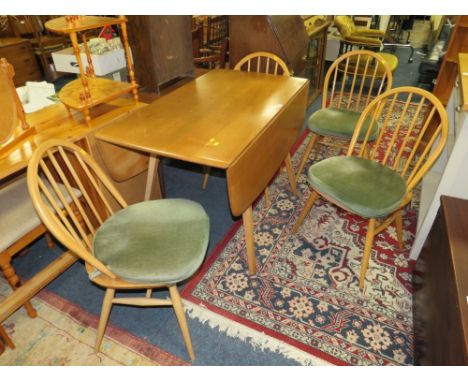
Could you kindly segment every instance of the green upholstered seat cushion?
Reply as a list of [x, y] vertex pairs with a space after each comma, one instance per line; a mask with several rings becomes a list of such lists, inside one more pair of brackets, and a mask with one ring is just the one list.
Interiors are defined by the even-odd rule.
[[93, 254], [113, 272], [124, 280], [139, 283], [175, 283], [188, 278], [196, 271], [203, 261], [209, 240], [209, 219], [201, 204], [185, 199], [164, 199], [137, 203], [117, 212], [104, 222], [96, 233], [93, 244]]
[[[313, 113], [308, 120], [308, 127], [311, 131], [324, 136], [329, 136], [347, 139], [350, 140], [354, 132], [356, 125], [361, 113], [356, 111], [331, 108], [323, 108]], [[371, 122], [371, 117], [369, 116], [365, 121], [359, 135], [359, 140], [363, 140]], [[369, 140], [371, 141], [376, 139], [379, 131], [379, 124], [374, 122]]]
[[313, 165], [309, 168], [308, 177], [310, 184], [320, 193], [328, 196], [339, 205], [365, 218], [378, 217], [383, 217], [394, 211], [400, 204], [406, 193], [406, 181], [396, 172], [381, 164], [364, 158], [339, 156], [340, 157], [331, 157]]

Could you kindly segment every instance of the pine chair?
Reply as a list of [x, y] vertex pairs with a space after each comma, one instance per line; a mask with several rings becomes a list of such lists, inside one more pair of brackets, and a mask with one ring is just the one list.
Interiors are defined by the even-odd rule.
[[[243, 58], [235, 65], [234, 70], [238, 71], [242, 71], [262, 73], [267, 73], [277, 75], [290, 76], [290, 72], [287, 66], [281, 58], [271, 53], [259, 51], [249, 54]], [[297, 194], [295, 178], [292, 167], [290, 154], [288, 154], [284, 161], [286, 166], [291, 187], [294, 194]], [[202, 188], [205, 189], [208, 181], [209, 172], [209, 168], [205, 168], [205, 176]], [[264, 192], [267, 207], [271, 204], [268, 189], [267, 187]]]
[[[143, 306], [173, 305], [190, 359], [195, 359], [187, 323], [184, 315], [182, 303], [176, 284], [190, 277], [201, 265], [207, 248], [209, 237], [209, 219], [203, 208], [197, 203], [183, 199], [170, 199], [146, 201], [128, 206], [110, 180], [87, 153], [79, 147], [66, 141], [52, 139], [39, 146], [34, 153], [29, 164], [27, 178], [30, 195], [38, 214], [51, 233], [66, 247], [84, 261], [90, 280], [94, 283], [106, 289], [98, 329], [95, 350], [99, 351], [112, 304]], [[116, 290], [146, 290], [146, 297], [115, 297]], [[169, 288], [170, 299], [151, 298], [153, 288]], [[79, 214], [74, 213], [68, 204], [62, 209], [59, 204], [67, 195], [71, 197]], [[43, 185], [42, 176], [46, 178], [52, 186], [53, 192]], [[83, 194], [78, 199], [71, 191], [74, 186]], [[59, 188], [59, 184], [63, 185], [66, 193]]]
[[[402, 87], [390, 90], [380, 95], [366, 107], [359, 119], [346, 156], [331, 157], [312, 165], [308, 171], [308, 180], [313, 189], [293, 230], [297, 232], [308, 212], [319, 195], [347, 211], [368, 219], [368, 225], [358, 287], [363, 288], [374, 237], [395, 221], [400, 250], [403, 248], [402, 219], [402, 208], [411, 201], [413, 190], [438, 157], [443, 149], [448, 135], [448, 121], [446, 112], [440, 101], [432, 94], [422, 89], [411, 87]], [[427, 129], [433, 122], [437, 126], [427, 145], [422, 144], [422, 139]], [[373, 143], [368, 142], [371, 135], [372, 127], [379, 121], [381, 125], [378, 137]], [[363, 140], [355, 157], [354, 154], [359, 140]], [[367, 154], [364, 146], [369, 143], [370, 149]], [[368, 132], [362, 136], [363, 130]], [[369, 119], [370, 126], [366, 126]]]
[[[27, 190], [26, 178], [3, 182], [0, 188], [0, 269], [13, 290], [20, 286], [21, 282], [11, 263], [12, 257], [23, 250], [36, 239], [46, 233], [46, 229], [41, 223], [31, 203]], [[0, 61], [0, 97], [2, 101], [0, 105], [0, 156], [6, 155], [19, 145], [26, 139], [35, 133], [35, 128], [28, 125], [22, 105], [17, 93], [13, 82], [14, 72], [12, 65], [8, 63], [3, 57]], [[38, 315], [29, 301], [23, 304], [29, 316], [33, 318]], [[14, 347], [13, 342], [9, 339], [4, 340], [9, 347]], [[0, 336], [7, 337], [5, 330], [0, 330]], [[53, 242], [48, 238], [49, 247], [53, 247]]]
[[[322, 108], [311, 115], [308, 121], [308, 128], [311, 132], [311, 136], [298, 169], [296, 181], [300, 176], [312, 149], [316, 143], [322, 143], [347, 149], [350, 140], [353, 135], [356, 124], [363, 110], [374, 98], [392, 87], [393, 78], [391, 70], [379, 54], [366, 50], [350, 51], [337, 58], [328, 70], [325, 77], [322, 98]], [[375, 139], [378, 132], [376, 128], [369, 140]], [[323, 142], [326, 137], [332, 138], [333, 142]]]

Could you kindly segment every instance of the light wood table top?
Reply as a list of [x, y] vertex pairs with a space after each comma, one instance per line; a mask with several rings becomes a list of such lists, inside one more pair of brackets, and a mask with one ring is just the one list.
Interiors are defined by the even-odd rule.
[[214, 70], [198, 78], [167, 95], [156, 100], [148, 106], [136, 111], [127, 117], [106, 127], [96, 134], [97, 138], [127, 147], [139, 149], [164, 157], [168, 157], [219, 168], [228, 168], [235, 160], [270, 123], [288, 103], [307, 83], [306, 79], [224, 70]]

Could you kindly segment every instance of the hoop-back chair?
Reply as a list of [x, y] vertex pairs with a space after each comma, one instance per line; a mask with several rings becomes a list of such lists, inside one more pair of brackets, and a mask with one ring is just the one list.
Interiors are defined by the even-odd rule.
[[[356, 124], [363, 110], [374, 98], [392, 87], [393, 78], [391, 70], [379, 54], [365, 50], [347, 52], [336, 59], [326, 73], [322, 96], [322, 108], [311, 115], [308, 121], [308, 126], [311, 136], [298, 169], [296, 180], [300, 177], [314, 144], [321, 143], [347, 149], [350, 140], [353, 135]], [[368, 140], [374, 140], [378, 134], [377, 126]], [[326, 137], [333, 138], [333, 142], [323, 142]]]
[[[294, 233], [298, 230], [313, 204], [319, 195], [347, 211], [368, 219], [368, 225], [359, 281], [359, 288], [363, 289], [374, 237], [395, 221], [400, 249], [403, 249], [402, 216], [402, 208], [411, 201], [413, 190], [441, 153], [447, 140], [448, 130], [448, 121], [446, 112], [442, 104], [433, 94], [415, 87], [400, 87], [388, 91], [380, 95], [369, 104], [360, 116], [346, 156], [331, 157], [312, 165], [308, 171], [308, 181], [313, 189], [294, 227]], [[425, 148], [422, 139], [427, 129], [433, 122], [437, 127]], [[373, 142], [369, 142], [372, 127], [378, 120], [381, 124], [379, 134]], [[366, 153], [365, 146], [368, 142], [370, 150]], [[370, 127], [365, 125], [370, 119]], [[358, 153], [354, 155], [356, 148]], [[357, 147], [359, 140], [361, 144]]]
[[285, 62], [281, 58], [274, 54], [269, 52], [259, 51], [248, 54], [244, 57], [234, 66], [234, 70], [241, 71], [253, 72], [262, 73], [267, 73], [277, 75], [290, 76], [291, 74]]
[[[249, 54], [243, 58], [235, 65], [234, 70], [238, 71], [242, 71], [262, 73], [267, 73], [277, 75], [290, 76], [290, 72], [283, 60], [279, 57], [271, 53], [259, 51]], [[290, 154], [288, 154], [284, 162], [285, 163], [292, 191], [296, 195], [295, 176], [292, 167]], [[209, 168], [205, 168], [205, 176], [202, 188], [205, 189], [208, 181], [209, 172]], [[267, 187], [264, 191], [266, 205], [269, 206], [271, 204], [268, 189]]]
[[[106, 289], [98, 329], [95, 350], [99, 351], [112, 304], [143, 306], [173, 306], [190, 359], [195, 358], [180, 296], [176, 284], [190, 277], [202, 263], [209, 240], [209, 218], [200, 204], [184, 199], [170, 199], [154, 200], [128, 205], [109, 179], [90, 156], [81, 148], [69, 142], [54, 139], [45, 142], [36, 149], [29, 164], [27, 178], [30, 195], [38, 214], [51, 233], [66, 247], [84, 261], [90, 280], [94, 283]], [[146, 290], [146, 297], [115, 297], [116, 290], [140, 290]], [[168, 287], [170, 299], [151, 298], [153, 288]], [[63, 202], [66, 194], [71, 197], [79, 213], [73, 213], [69, 205]], [[78, 199], [72, 192], [72, 187], [80, 190], [82, 196]], [[52, 191], [44, 186], [43, 175], [51, 185]], [[64, 186], [65, 191], [60, 190], [59, 183]], [[59, 202], [66, 207], [61, 209]], [[119, 205], [114, 209], [113, 204]]]

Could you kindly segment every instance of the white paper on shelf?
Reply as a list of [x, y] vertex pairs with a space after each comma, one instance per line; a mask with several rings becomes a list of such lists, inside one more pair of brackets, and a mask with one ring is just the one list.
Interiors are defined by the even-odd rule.
[[55, 102], [47, 98], [55, 94], [55, 89], [53, 84], [48, 83], [44, 81], [40, 82], [31, 82], [27, 81], [25, 86], [20, 87], [16, 89], [23, 106], [25, 113], [31, 113], [35, 111], [39, 110], [45, 107], [55, 104]]

